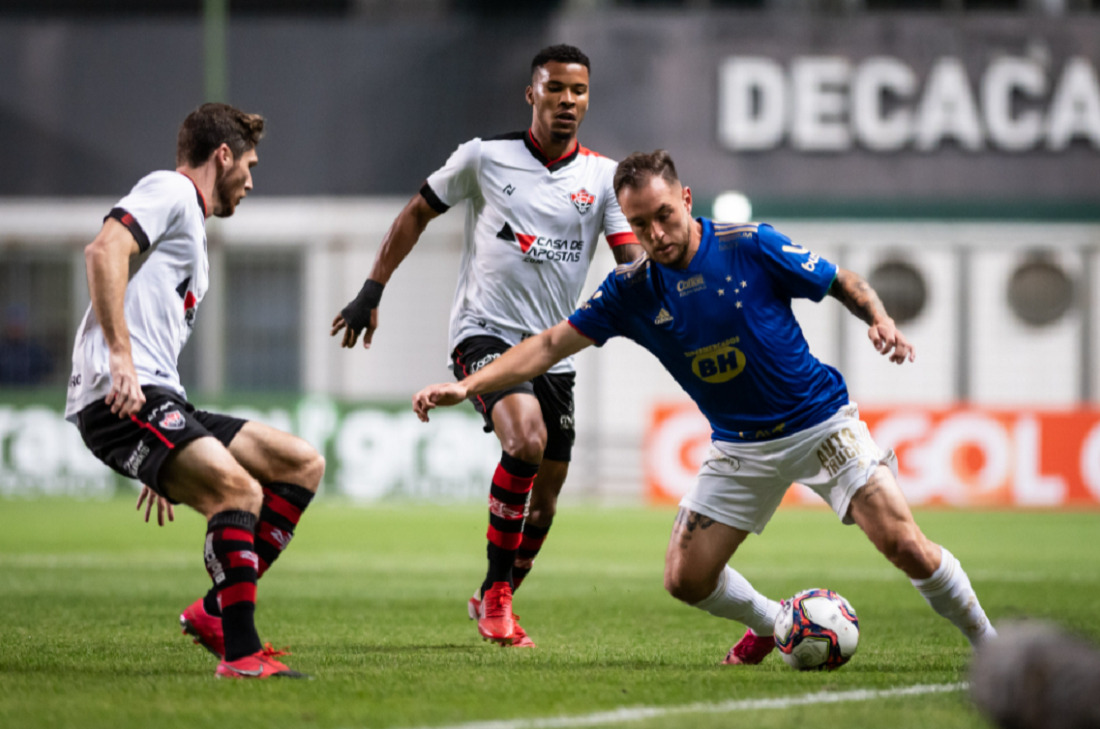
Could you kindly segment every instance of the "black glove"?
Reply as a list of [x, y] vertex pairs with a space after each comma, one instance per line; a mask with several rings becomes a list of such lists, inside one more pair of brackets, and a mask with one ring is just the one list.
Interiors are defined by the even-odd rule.
[[358, 336], [359, 332], [370, 324], [371, 311], [379, 306], [384, 285], [368, 277], [355, 299], [348, 304], [341, 312], [342, 316], [348, 327]]

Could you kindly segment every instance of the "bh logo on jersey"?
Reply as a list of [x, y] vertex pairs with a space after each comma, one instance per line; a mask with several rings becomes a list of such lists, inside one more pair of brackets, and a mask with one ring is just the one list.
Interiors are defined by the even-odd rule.
[[746, 359], [742, 351], [733, 346], [738, 343], [739, 337], [735, 338], [691, 352], [685, 354], [693, 359], [691, 365], [694, 374], [701, 379], [712, 384], [719, 384], [730, 380], [737, 376], [745, 369]]
[[588, 212], [592, 205], [595, 201], [595, 197], [583, 188], [577, 192], [571, 194], [571, 199], [579, 214], [583, 215]]

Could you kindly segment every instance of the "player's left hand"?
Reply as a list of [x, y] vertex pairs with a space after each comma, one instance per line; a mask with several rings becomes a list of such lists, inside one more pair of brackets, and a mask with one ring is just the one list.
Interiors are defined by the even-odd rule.
[[159, 495], [147, 486], [143, 484], [136, 505], [136, 510], [140, 510], [143, 503], [146, 503], [145, 517], [145, 523], [149, 522], [152, 508], [155, 501], [157, 508], [157, 522], [159, 526], [165, 526], [165, 515], [166, 513], [169, 521], [174, 521], [174, 506], [163, 497]]
[[428, 411], [441, 406], [451, 406], [459, 404], [467, 397], [466, 388], [462, 382], [437, 384], [429, 386], [416, 393], [413, 398], [413, 408], [421, 422], [429, 422]]
[[887, 317], [872, 324], [868, 331], [868, 336], [876, 350], [889, 358], [892, 363], [901, 364], [907, 360], [911, 362], [915, 361], [915, 349], [898, 329], [892, 318]]

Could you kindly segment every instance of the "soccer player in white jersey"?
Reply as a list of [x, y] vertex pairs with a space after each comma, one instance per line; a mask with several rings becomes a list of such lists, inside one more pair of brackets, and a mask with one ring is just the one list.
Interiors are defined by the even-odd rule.
[[256, 582], [289, 543], [301, 514], [315, 494], [324, 470], [324, 460], [306, 441], [261, 424], [198, 410], [188, 402], [177, 369], [178, 355], [191, 334], [197, 308], [209, 287], [205, 221], [209, 216], [228, 217], [252, 187], [251, 167], [258, 162], [256, 146], [263, 132], [264, 119], [223, 104], [205, 104], [190, 114], [181, 125], [177, 146], [177, 169], [149, 173], [107, 215], [99, 235], [84, 249], [91, 302], [76, 335], [66, 409], [92, 453], [120, 473], [145, 483], [138, 505], [147, 497], [162, 509], [168, 504], [185, 502], [208, 520], [203, 556], [213, 584], [207, 595], [186, 608], [179, 618], [184, 632], [221, 659], [214, 675], [233, 678], [304, 677], [276, 659], [281, 653], [261, 644], [254, 622]]
[[773, 629], [781, 604], [762, 595], [727, 563], [749, 533], [762, 533], [792, 481], [807, 485], [831, 505], [844, 524], [858, 524], [875, 546], [903, 572], [936, 612], [951, 621], [974, 646], [996, 635], [959, 561], [920, 531], [896, 481], [896, 457], [876, 446], [849, 397], [842, 375], [812, 356], [789, 304], [795, 296], [819, 301], [830, 294], [866, 323], [874, 348], [897, 364], [914, 360], [913, 350], [866, 281], [799, 246], [767, 225], [721, 225], [691, 215], [691, 190], [681, 184], [667, 151], [649, 154], [635, 153], [619, 163], [614, 185], [624, 212], [648, 257], [615, 270], [592, 297], [563, 322], [526, 341], [463, 382], [427, 387], [414, 397], [414, 408], [425, 421], [428, 410], [534, 377], [564, 357], [615, 336], [626, 336], [653, 353], [697, 404], [713, 426], [713, 445], [690, 492], [682, 499], [666, 555], [665, 586], [674, 597], [717, 616], [742, 622], [749, 629], [722, 662], [729, 664], [757, 664], [774, 649]]
[[[524, 339], [563, 319], [575, 306], [602, 231], [620, 264], [642, 254], [612, 192], [615, 163], [579, 145], [576, 135], [589, 105], [589, 59], [576, 47], [559, 45], [543, 49], [533, 58], [526, 100], [533, 110], [528, 130], [485, 139], [475, 138], [459, 146], [444, 166], [432, 174], [396, 219], [382, 243], [371, 273], [358, 296], [333, 320], [332, 335], [344, 330], [342, 346], [353, 347], [362, 329], [366, 348], [378, 324], [378, 307], [383, 287], [432, 219], [460, 202], [467, 201], [465, 247], [451, 315], [449, 348], [455, 377], [464, 378]], [[484, 639], [521, 648], [535, 645], [512, 616], [512, 594], [526, 576], [548, 532], [567, 471], [574, 439], [573, 404], [574, 364], [569, 358], [538, 377], [472, 400], [501, 443], [503, 454], [491, 482], [486, 577], [467, 605]]]

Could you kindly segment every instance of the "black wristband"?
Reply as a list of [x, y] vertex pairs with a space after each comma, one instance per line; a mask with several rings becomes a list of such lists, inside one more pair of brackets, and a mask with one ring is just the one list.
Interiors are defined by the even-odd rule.
[[368, 277], [355, 299], [340, 312], [350, 330], [357, 332], [369, 325], [371, 311], [379, 306], [384, 285]]

